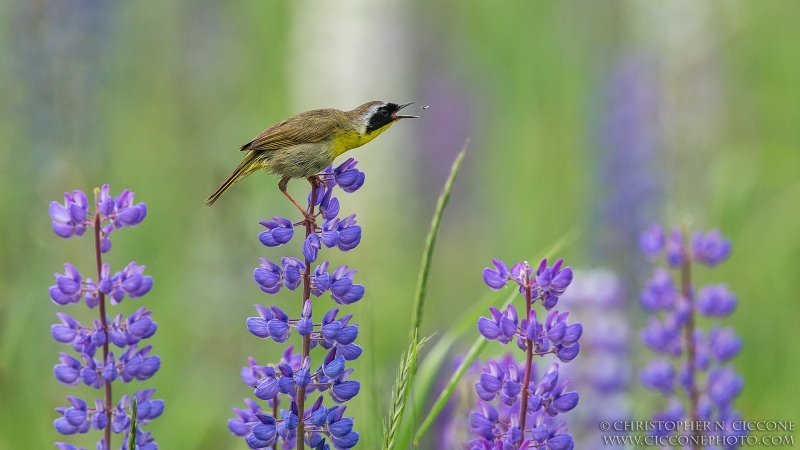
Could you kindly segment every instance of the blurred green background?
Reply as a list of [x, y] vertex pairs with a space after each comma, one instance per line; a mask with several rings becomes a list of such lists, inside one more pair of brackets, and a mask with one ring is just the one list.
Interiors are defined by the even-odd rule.
[[[264, 362], [277, 358], [281, 346], [256, 339], [243, 326], [255, 302], [293, 307], [298, 297], [286, 291], [270, 299], [251, 280], [257, 258], [299, 253], [299, 241], [277, 250], [258, 243], [259, 220], [295, 213], [268, 175], [256, 175], [235, 186], [211, 209], [201, 206], [204, 199], [241, 159], [236, 147], [282, 118], [313, 107], [351, 108], [371, 99], [430, 104], [417, 121], [403, 121], [370, 145], [352, 152], [368, 175], [364, 189], [341, 198], [344, 213], [356, 212], [364, 230], [362, 244], [351, 253], [325, 252], [322, 257], [360, 269], [356, 280], [368, 287], [365, 299], [349, 309], [360, 324], [364, 356], [354, 364], [363, 389], [349, 408], [363, 437], [360, 448], [376, 448], [399, 355], [406, 346], [418, 260], [436, 198], [453, 158], [468, 135], [473, 139], [449, 209], [445, 213], [422, 334], [440, 332], [486, 291], [479, 274], [494, 256], [510, 262], [532, 258], [571, 229], [581, 235], [560, 253], [573, 268], [613, 267], [629, 279], [630, 319], [637, 329], [644, 321], [636, 295], [647, 266], [635, 251], [635, 233], [652, 220], [674, 225], [689, 217], [698, 229], [718, 227], [734, 241], [734, 254], [720, 269], [697, 271], [699, 281], [727, 282], [740, 298], [739, 310], [728, 320], [746, 340], [735, 365], [745, 378], [745, 391], [736, 403], [748, 419], [800, 420], [798, 373], [800, 302], [800, 67], [800, 3], [787, 1], [661, 1], [564, 2], [411, 1], [179, 2], [3, 1], [0, 7], [0, 449], [50, 448], [59, 437], [51, 424], [68, 394], [94, 398], [93, 388], [60, 386], [51, 373], [63, 346], [48, 336], [58, 310], [87, 321], [96, 314], [81, 306], [59, 307], [50, 301], [46, 291], [67, 260], [88, 276], [93, 263], [90, 239], [61, 240], [52, 233], [46, 207], [66, 191], [110, 184], [114, 194], [129, 187], [150, 210], [142, 225], [114, 233], [108, 259], [116, 271], [132, 259], [146, 266], [156, 285], [149, 295], [111, 308], [112, 315], [147, 305], [160, 328], [150, 342], [163, 360], [161, 370], [148, 382], [115, 387], [115, 395], [153, 386], [168, 405], [163, 416], [149, 425], [162, 449], [247, 448], [227, 430], [226, 421], [249, 393], [238, 375], [249, 354]], [[98, 432], [65, 441], [94, 446]], [[289, 191], [303, 197], [306, 184], [294, 181]], [[641, 401], [658, 407], [659, 399], [648, 394]], [[637, 360], [649, 354], [636, 344]]]

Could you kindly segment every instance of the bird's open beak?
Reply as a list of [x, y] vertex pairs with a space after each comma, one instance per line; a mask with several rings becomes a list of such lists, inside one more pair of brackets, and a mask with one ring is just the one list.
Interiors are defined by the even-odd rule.
[[400, 104], [398, 107], [397, 111], [391, 115], [393, 119], [411, 118], [417, 118], [420, 116], [410, 115], [398, 115], [397, 112], [410, 105], [416, 103], [414, 102], [407, 102], [409, 103]]

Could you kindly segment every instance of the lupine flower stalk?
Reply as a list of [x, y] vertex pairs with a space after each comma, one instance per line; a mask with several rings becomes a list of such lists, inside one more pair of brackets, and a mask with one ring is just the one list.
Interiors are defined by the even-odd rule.
[[[94, 211], [90, 213], [88, 199], [82, 191], [66, 192], [64, 204], [53, 201], [48, 208], [54, 232], [62, 238], [80, 237], [91, 228], [94, 236], [97, 282], [89, 278], [84, 279], [76, 267], [68, 263], [64, 263], [65, 273], [55, 273], [56, 284], [49, 289], [50, 298], [55, 304], [66, 305], [84, 300], [87, 306], [92, 309], [99, 307], [99, 316], [86, 326], [71, 316], [60, 312], [56, 314], [61, 323], [52, 325], [51, 334], [55, 340], [70, 345], [79, 355], [79, 359], [63, 351], [54, 370], [55, 378], [64, 385], [76, 386], [81, 383], [104, 391], [104, 398], [96, 398], [93, 405], [77, 397], [68, 396], [69, 406], [56, 408], [62, 416], [53, 422], [58, 433], [66, 435], [88, 432], [92, 428], [104, 431], [103, 436], [96, 446], [97, 450], [108, 450], [111, 444], [111, 433], [128, 433], [132, 421], [129, 412], [131, 397], [123, 394], [115, 405], [113, 399], [112, 382], [118, 380], [127, 383], [134, 380], [143, 381], [153, 376], [160, 367], [161, 361], [158, 356], [150, 355], [151, 346], [141, 346], [141, 341], [152, 336], [158, 328], [151, 317], [153, 313], [142, 306], [126, 318], [120, 313], [112, 321], [106, 312], [106, 299], [114, 306], [126, 298], [136, 299], [150, 292], [153, 282], [152, 277], [144, 274], [145, 267], [133, 262], [112, 275], [110, 265], [103, 262], [102, 256], [111, 249], [110, 235], [114, 230], [136, 226], [145, 218], [147, 211], [144, 203], [134, 204], [134, 193], [126, 189], [117, 197], [111, 197], [109, 186], [105, 185], [100, 189], [95, 189]], [[140, 426], [161, 415], [164, 408], [164, 400], [152, 400], [155, 389], [145, 389], [132, 394], [139, 406], [135, 418]], [[156, 450], [158, 446], [148, 434], [137, 430], [138, 450]], [[59, 442], [55, 445], [62, 450], [77, 450], [75, 445]], [[111, 343], [119, 349], [119, 359], [110, 348]], [[102, 359], [96, 359], [97, 348], [101, 349]], [[127, 449], [124, 438], [122, 448]]]
[[[332, 195], [337, 186], [347, 193], [355, 192], [363, 185], [366, 175], [355, 167], [357, 162], [351, 158], [336, 168], [330, 166], [322, 173], [309, 179], [311, 186], [306, 213], [310, 217], [297, 222], [277, 216], [260, 224], [267, 228], [258, 235], [260, 242], [269, 248], [288, 244], [294, 236], [294, 227], [304, 227], [305, 238], [301, 246], [302, 260], [291, 256], [282, 257], [279, 264], [264, 258], [254, 272], [254, 281], [263, 292], [274, 296], [283, 288], [294, 291], [302, 285], [302, 294], [297, 315], [291, 316], [282, 307], [254, 305], [258, 315], [247, 319], [246, 324], [248, 331], [257, 337], [283, 343], [291, 337], [293, 330], [302, 338], [300, 352], [295, 354], [293, 345], [287, 346], [281, 361], [261, 366], [251, 356], [241, 373], [243, 381], [252, 389], [256, 398], [267, 401], [266, 409], [250, 397], [246, 399], [247, 409], [233, 408], [237, 417], [228, 421], [229, 430], [235, 435], [243, 437], [252, 449], [278, 448], [279, 441], [283, 449], [308, 447], [317, 450], [335, 449], [344, 450], [355, 447], [360, 435], [353, 430], [353, 417], [344, 417], [347, 402], [360, 392], [360, 382], [349, 379], [354, 369], [345, 367], [347, 362], [357, 359], [362, 353], [361, 347], [354, 343], [358, 335], [358, 324], [351, 323], [352, 314], [341, 315], [338, 306], [329, 310], [315, 322], [313, 314], [313, 301], [327, 292], [336, 305], [344, 306], [357, 302], [364, 296], [364, 287], [353, 282], [356, 271], [345, 265], [329, 271], [328, 260], [311, 267], [316, 262], [323, 247], [349, 251], [361, 242], [361, 229], [353, 214], [340, 219], [339, 200]], [[318, 346], [328, 351], [313, 366], [311, 351]], [[323, 395], [310, 397], [314, 391], [327, 394], [334, 405], [325, 407]], [[280, 405], [288, 403], [287, 409], [280, 409]]]
[[[712, 318], [727, 317], [736, 307], [736, 298], [724, 284], [706, 286], [696, 289], [692, 281], [692, 267], [695, 262], [712, 268], [727, 259], [731, 251], [731, 242], [715, 230], [705, 234], [674, 227], [667, 236], [660, 226], [654, 224], [640, 234], [640, 245], [643, 252], [653, 258], [663, 255], [667, 266], [676, 273], [676, 277], [666, 268], [656, 267], [640, 296], [642, 307], [655, 314], [662, 312], [661, 317], [652, 317], [647, 327], [641, 331], [641, 338], [647, 347], [665, 357], [652, 360], [640, 373], [641, 382], [647, 388], [661, 393], [669, 398], [669, 408], [655, 414], [656, 420], [718, 421], [729, 424], [741, 417], [733, 408], [733, 401], [743, 388], [743, 379], [726, 363], [741, 351], [742, 341], [731, 328], [721, 328], [715, 325], [706, 333], [697, 326], [697, 315]], [[702, 448], [702, 431], [695, 428], [692, 432], [692, 449]], [[736, 448], [737, 435], [726, 442], [725, 448]]]
[[[511, 281], [517, 284], [525, 299], [525, 314], [520, 322], [515, 306], [509, 305], [505, 312], [491, 307], [491, 318], [481, 317], [478, 322], [478, 330], [487, 340], [498, 340], [504, 345], [515, 339], [519, 349], [525, 352], [525, 360], [521, 366], [514, 362], [508, 364], [489, 361], [475, 386], [478, 395], [482, 401], [478, 409], [470, 414], [470, 426], [480, 437], [469, 442], [470, 450], [484, 450], [497, 449], [522, 450], [546, 448], [553, 450], [565, 450], [574, 448], [573, 438], [567, 431], [565, 422], [551, 427], [552, 418], [575, 408], [579, 400], [578, 392], [568, 391], [569, 379], [559, 383], [558, 363], [552, 362], [538, 382], [534, 376], [533, 356], [544, 357], [551, 354], [564, 363], [570, 362], [578, 355], [580, 348], [578, 341], [582, 333], [582, 325], [578, 323], [567, 324], [568, 313], [552, 310], [574, 278], [571, 267], [562, 267], [564, 261], [559, 259], [551, 267], [544, 258], [535, 270], [526, 262], [516, 264], [510, 270], [504, 262], [494, 259], [494, 268], [486, 268], [483, 273], [484, 282], [493, 290], [502, 289]], [[549, 314], [543, 322], [539, 322], [533, 304], [538, 301]], [[491, 404], [498, 397], [502, 406], [496, 407]], [[500, 414], [510, 407], [509, 415]]]

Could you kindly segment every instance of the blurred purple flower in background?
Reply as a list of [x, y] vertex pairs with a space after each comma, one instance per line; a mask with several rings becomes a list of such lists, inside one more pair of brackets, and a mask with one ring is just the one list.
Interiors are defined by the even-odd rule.
[[669, 398], [669, 408], [654, 414], [654, 420], [715, 421], [726, 425], [710, 431], [692, 430], [690, 448], [700, 448], [702, 434], [731, 440], [725, 441], [725, 448], [737, 448], [739, 441], [735, 438], [745, 432], [734, 432], [730, 422], [740, 419], [740, 414], [733, 408], [733, 402], [743, 388], [743, 379], [726, 363], [741, 351], [742, 341], [731, 328], [712, 327], [707, 333], [697, 326], [697, 314], [710, 318], [729, 316], [736, 307], [736, 297], [723, 285], [709, 285], [697, 289], [692, 281], [692, 264], [698, 263], [711, 267], [716, 266], [729, 256], [731, 249], [730, 240], [722, 238], [718, 229], [705, 234], [697, 232], [690, 238], [689, 232], [676, 228], [672, 229], [667, 238], [659, 225], [652, 225], [639, 236], [643, 252], [654, 259], [663, 252], [667, 265], [677, 270], [676, 280], [666, 269], [656, 267], [641, 296], [641, 304], [649, 311], [661, 314], [652, 318], [648, 326], [641, 333], [641, 338], [647, 347], [663, 356], [650, 362], [640, 373], [641, 383], [647, 388], [658, 392]]
[[[331, 166], [317, 176], [319, 183], [314, 183], [308, 197], [310, 215], [323, 221], [321, 227], [309, 219], [293, 224], [289, 219], [274, 217], [272, 221], [260, 222], [268, 229], [259, 233], [259, 240], [267, 247], [282, 246], [292, 239], [294, 226], [305, 227], [305, 236], [301, 248], [304, 260], [283, 256], [280, 265], [263, 258], [252, 276], [260, 289], [269, 294], [277, 294], [283, 286], [292, 291], [302, 286], [302, 303], [296, 316], [291, 316], [277, 306], [254, 305], [258, 315], [245, 320], [248, 331], [257, 337], [283, 343], [290, 339], [295, 330], [302, 340], [299, 353], [294, 352], [294, 345], [289, 345], [278, 364], [259, 365], [252, 356], [241, 370], [242, 380], [252, 389], [255, 397], [266, 402], [266, 408], [250, 398], [244, 399], [248, 409], [233, 408], [237, 417], [227, 421], [232, 434], [242, 437], [252, 449], [278, 448], [278, 442], [283, 449], [311, 447], [316, 450], [330, 449], [345, 450], [353, 447], [359, 442], [359, 433], [353, 430], [353, 418], [344, 416], [347, 402], [360, 392], [360, 382], [349, 379], [354, 370], [345, 366], [362, 354], [362, 348], [354, 342], [358, 335], [358, 324], [350, 323], [353, 316], [349, 314], [337, 319], [339, 308], [331, 308], [315, 322], [312, 296], [319, 297], [326, 291], [337, 305], [349, 305], [363, 298], [365, 291], [363, 286], [354, 282], [356, 271], [345, 265], [330, 271], [328, 260], [312, 267], [323, 246], [348, 251], [356, 247], [361, 240], [361, 227], [356, 225], [355, 214], [339, 219], [340, 203], [332, 194], [337, 185], [346, 192], [354, 192], [364, 184], [365, 174], [356, 168], [357, 162], [351, 158], [335, 168]], [[318, 346], [328, 351], [314, 366], [311, 351]], [[325, 392], [334, 404], [326, 407], [323, 403]], [[316, 390], [320, 395], [311, 397]]]
[[598, 181], [599, 195], [596, 212], [599, 229], [597, 239], [602, 260], [622, 261], [638, 252], [633, 241], [637, 234], [646, 224], [647, 219], [659, 210], [664, 181], [663, 176], [659, 168], [660, 154], [663, 150], [663, 137], [658, 115], [662, 95], [655, 74], [654, 61], [640, 55], [628, 55], [612, 67], [600, 101], [604, 108], [598, 123], [598, 147], [592, 151], [598, 156], [599, 177]]
[[594, 448], [602, 442], [601, 432], [597, 425], [603, 421], [611, 422], [630, 419], [633, 414], [627, 389], [630, 384], [631, 376], [630, 344], [631, 332], [626, 313], [626, 292], [622, 281], [611, 271], [604, 269], [597, 269], [585, 272], [576, 271], [575, 278], [568, 291], [558, 301], [570, 310], [572, 315], [584, 325], [581, 341], [581, 364], [564, 365], [562, 372], [572, 380], [573, 387], [581, 392], [582, 407], [570, 414], [570, 421], [577, 448]]
[[[94, 231], [97, 283], [89, 278], [84, 279], [73, 265], [64, 263], [65, 274], [55, 273], [56, 284], [49, 289], [51, 300], [60, 305], [79, 303], [82, 298], [90, 309], [99, 306], [99, 318], [94, 319], [91, 325], [84, 325], [70, 315], [56, 313], [61, 323], [52, 325], [51, 334], [56, 341], [70, 345], [79, 354], [80, 360], [63, 351], [54, 370], [55, 378], [64, 385], [76, 386], [82, 383], [97, 389], [104, 388], [104, 399], [96, 398], [93, 407], [79, 397], [67, 396], [70, 406], [55, 409], [63, 416], [54, 421], [55, 430], [64, 435], [88, 432], [92, 428], [105, 431], [96, 448], [101, 450], [111, 447], [111, 433], [125, 433], [123, 448], [127, 446], [127, 437], [131, 424], [129, 395], [123, 395], [114, 407], [111, 383], [118, 379], [125, 383], [147, 380], [157, 372], [161, 364], [160, 358], [149, 354], [152, 346], [139, 347], [139, 342], [152, 336], [158, 327], [151, 317], [153, 313], [142, 306], [126, 318], [119, 313], [112, 322], [106, 314], [106, 296], [112, 305], [121, 302], [126, 295], [135, 300], [152, 290], [153, 278], [143, 274], [144, 267], [132, 262], [112, 276], [110, 266], [102, 262], [102, 254], [109, 251], [111, 247], [109, 236], [112, 230], [136, 226], [145, 218], [147, 211], [144, 203], [133, 204], [134, 193], [126, 189], [118, 197], [111, 197], [108, 184], [95, 190], [94, 211], [90, 212], [86, 195], [80, 190], [65, 193], [64, 205], [54, 201], [50, 204], [49, 211], [54, 232], [62, 238], [81, 237], [89, 228]], [[164, 408], [164, 400], [151, 400], [155, 389], [145, 389], [133, 394], [137, 401], [136, 423], [141, 426], [160, 416]], [[141, 449], [155, 450], [159, 447], [148, 434], [137, 429], [136, 441]], [[118, 359], [109, 348], [110, 343], [123, 350]], [[73, 445], [59, 442], [55, 445], [62, 449], [77, 449]], [[102, 355], [96, 355], [99, 348]]]

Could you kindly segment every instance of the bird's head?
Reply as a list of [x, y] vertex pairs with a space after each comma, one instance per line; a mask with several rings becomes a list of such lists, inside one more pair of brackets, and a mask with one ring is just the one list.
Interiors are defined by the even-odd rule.
[[402, 115], [398, 114], [399, 111], [415, 102], [399, 104], [389, 102], [377, 101], [372, 101], [362, 105], [350, 112], [361, 127], [362, 134], [370, 135], [377, 132], [378, 134], [386, 129], [394, 123], [403, 118], [416, 118], [419, 116], [409, 115]]

